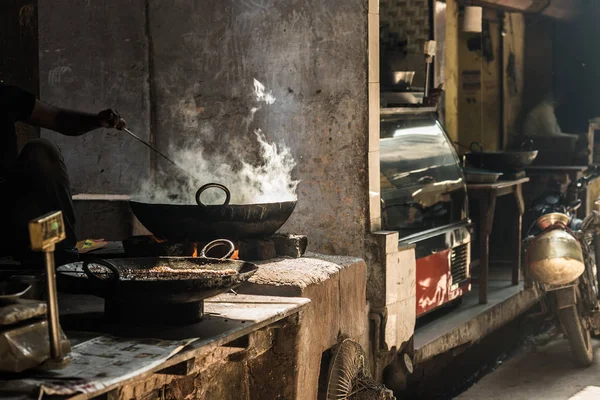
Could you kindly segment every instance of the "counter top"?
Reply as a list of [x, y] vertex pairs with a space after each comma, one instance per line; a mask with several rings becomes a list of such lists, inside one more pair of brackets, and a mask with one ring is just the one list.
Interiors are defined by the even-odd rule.
[[[224, 345], [299, 312], [311, 301], [306, 298], [224, 294], [205, 301], [205, 319], [199, 323], [178, 327], [158, 326], [148, 327], [112, 325], [102, 320], [103, 300], [91, 296], [61, 295], [59, 299], [62, 326], [73, 345], [71, 369], [67, 368], [48, 372], [28, 372], [15, 377], [0, 376], [0, 399], [38, 399], [42, 386], [64, 390], [67, 399], [89, 399], [107, 393], [131, 382], [138, 381], [168, 368], [176, 366], [215, 350]], [[121, 346], [135, 347], [144, 346], [148, 349], [156, 349], [157, 354], [163, 353], [163, 359], [149, 359], [124, 373], [115, 371], [126, 367], [113, 361], [96, 362], [103, 356], [88, 349], [100, 349], [103, 341], [114, 340]], [[141, 353], [129, 358], [133, 359], [148, 355]], [[77, 365], [87, 365], [87, 370]], [[94, 362], [93, 368], [89, 367]]]

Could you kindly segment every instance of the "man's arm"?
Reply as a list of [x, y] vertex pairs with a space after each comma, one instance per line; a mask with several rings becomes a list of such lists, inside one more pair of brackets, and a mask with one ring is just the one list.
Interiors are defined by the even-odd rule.
[[125, 122], [116, 111], [108, 109], [97, 114], [86, 113], [62, 109], [46, 104], [37, 99], [30, 115], [24, 122], [61, 133], [68, 136], [79, 136], [96, 129], [101, 128], [112, 128], [123, 129], [125, 126]]

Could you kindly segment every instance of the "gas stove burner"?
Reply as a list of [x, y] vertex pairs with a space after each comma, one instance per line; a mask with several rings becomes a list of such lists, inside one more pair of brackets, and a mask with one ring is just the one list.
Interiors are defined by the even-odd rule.
[[[262, 261], [282, 257], [300, 258], [305, 252], [309, 242], [305, 235], [281, 234], [276, 234], [265, 237], [238, 240], [233, 242], [237, 251], [232, 257], [248, 261]], [[122, 241], [126, 257], [190, 257], [197, 256], [199, 251], [209, 242], [196, 242], [192, 240], [169, 241], [160, 239], [150, 235], [144, 236], [134, 236]], [[225, 256], [227, 248], [220, 246], [210, 250], [208, 257], [217, 258]]]
[[128, 257], [149, 257], [172, 256], [192, 256], [195, 248], [199, 244], [189, 241], [173, 242], [159, 239], [153, 236], [133, 236], [133, 237], [123, 240], [123, 248]]
[[132, 303], [127, 303], [110, 300], [106, 300], [104, 308], [104, 316], [107, 322], [131, 325], [167, 325], [171, 326], [180, 325], [188, 325], [200, 322], [204, 316], [204, 301], [172, 304]]

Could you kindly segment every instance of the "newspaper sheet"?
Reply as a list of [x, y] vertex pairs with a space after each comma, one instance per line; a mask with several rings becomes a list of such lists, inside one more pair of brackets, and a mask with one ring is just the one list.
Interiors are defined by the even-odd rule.
[[30, 379], [40, 386], [39, 399], [41, 399], [46, 395], [73, 395], [79, 393], [93, 393], [136, 376], [161, 364], [197, 339], [173, 341], [150, 339], [125, 339], [109, 336], [101, 336], [74, 346], [70, 355], [71, 361], [67, 367], [47, 373], [39, 373]]

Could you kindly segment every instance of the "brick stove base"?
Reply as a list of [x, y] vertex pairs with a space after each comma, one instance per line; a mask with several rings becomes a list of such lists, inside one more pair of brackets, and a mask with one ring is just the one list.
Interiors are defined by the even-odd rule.
[[[238, 257], [243, 260], [250, 261], [262, 261], [280, 257], [300, 258], [306, 252], [308, 241], [306, 236], [289, 234], [276, 234], [268, 237], [257, 239], [246, 239], [233, 241], [238, 251]], [[162, 256], [190, 256], [207, 244], [206, 242], [195, 242], [191, 241], [177, 242], [162, 241], [158, 240], [152, 236], [134, 236], [123, 241], [123, 247], [127, 257]], [[222, 248], [217, 247], [209, 253], [209, 256], [215, 257], [219, 257], [223, 255]]]

